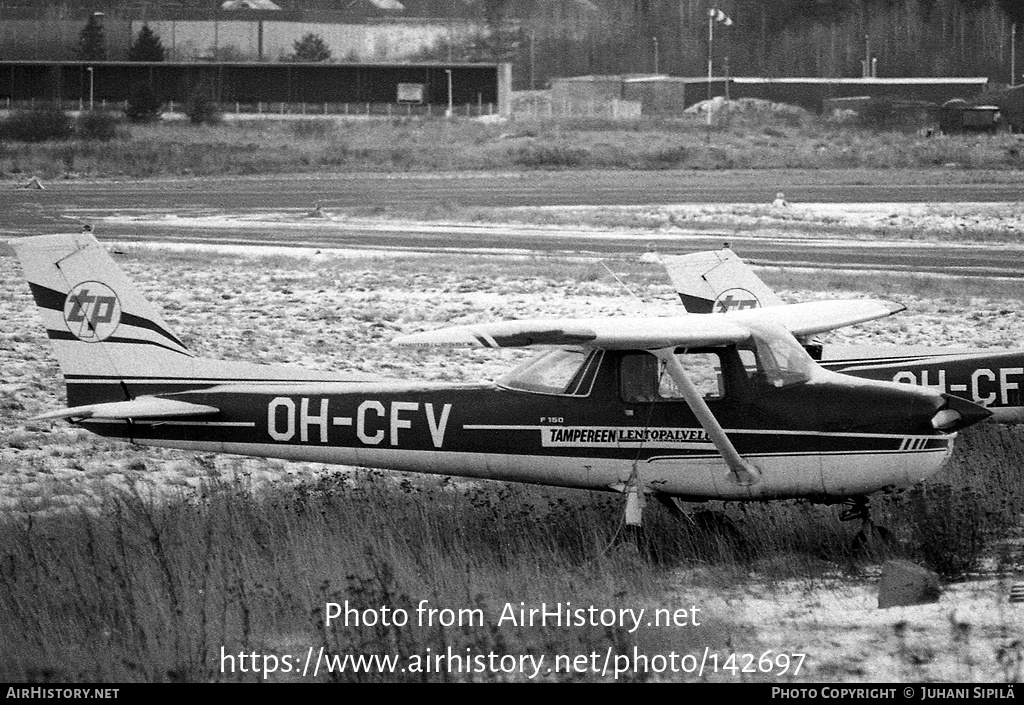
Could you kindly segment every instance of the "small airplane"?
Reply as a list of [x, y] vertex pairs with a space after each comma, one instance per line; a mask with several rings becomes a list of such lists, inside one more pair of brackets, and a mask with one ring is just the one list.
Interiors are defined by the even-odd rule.
[[[823, 345], [805, 337], [801, 341], [810, 354], [826, 369], [859, 377], [932, 387], [984, 406], [992, 412], [991, 421], [999, 423], [1024, 423], [1024, 350], [983, 350], [948, 347], [877, 345]], [[785, 305], [784, 301], [740, 258], [728, 247], [719, 250], [678, 255], [664, 255], [660, 258], [686, 310], [692, 313], [724, 312]]]
[[459, 384], [361, 378], [281, 366], [194, 357], [91, 233], [29, 237], [12, 241], [63, 374], [69, 406], [35, 418], [66, 420], [98, 434], [144, 445], [611, 491], [624, 494], [626, 524], [640, 525], [645, 498], [666, 501], [806, 499], [831, 503], [850, 502], [867, 525], [867, 495], [886, 488], [913, 485], [938, 471], [950, 455], [956, 432], [991, 415], [984, 407], [930, 388], [856, 378], [827, 370], [813, 360], [795, 338], [890, 315], [902, 306], [877, 300], [811, 302], [701, 316], [507, 321], [412, 333], [393, 341], [403, 347], [537, 347], [543, 350], [497, 382]]

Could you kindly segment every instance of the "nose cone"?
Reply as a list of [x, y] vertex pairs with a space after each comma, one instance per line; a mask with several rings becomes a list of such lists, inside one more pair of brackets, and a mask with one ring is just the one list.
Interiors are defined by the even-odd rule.
[[948, 433], [959, 431], [992, 416], [992, 412], [984, 407], [959, 397], [947, 394], [941, 394], [946, 404], [932, 417], [932, 426], [937, 430]]

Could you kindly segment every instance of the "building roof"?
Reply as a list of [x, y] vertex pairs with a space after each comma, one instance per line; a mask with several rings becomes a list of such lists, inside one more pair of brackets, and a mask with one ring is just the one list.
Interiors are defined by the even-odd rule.
[[221, 9], [226, 10], [251, 10], [280, 11], [282, 8], [270, 0], [226, 0], [221, 4]]

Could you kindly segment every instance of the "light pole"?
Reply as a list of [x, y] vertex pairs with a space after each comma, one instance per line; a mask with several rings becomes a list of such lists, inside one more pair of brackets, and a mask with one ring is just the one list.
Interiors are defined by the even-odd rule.
[[1010, 81], [1010, 86], [1012, 87], [1016, 85], [1016, 44], [1017, 24], [1015, 21], [1011, 26], [1011, 58]]
[[446, 117], [450, 119], [453, 115], [453, 98], [452, 75], [452, 69], [444, 69], [447, 76], [447, 104]]
[[90, 66], [86, 68], [89, 76], [89, 110], [93, 112], [94, 106], [94, 68]]
[[654, 59], [654, 74], [658, 74], [659, 70], [659, 41], [657, 37], [653, 37]]

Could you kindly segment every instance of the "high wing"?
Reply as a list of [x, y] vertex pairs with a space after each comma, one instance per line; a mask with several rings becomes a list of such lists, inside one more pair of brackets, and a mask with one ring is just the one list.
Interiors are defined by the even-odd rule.
[[817, 365], [794, 336], [819, 332], [889, 315], [902, 306], [890, 302], [870, 300], [848, 300], [789, 305], [714, 315], [655, 318], [568, 319], [514, 321], [455, 327], [399, 337], [393, 341], [395, 345], [407, 347], [520, 347], [568, 345], [605, 349], [646, 350], [657, 356], [730, 469], [731, 478], [740, 485], [751, 485], [760, 481], [760, 469], [740, 455], [687, 373], [675, 357], [676, 347], [720, 346], [752, 341], [757, 349], [761, 369], [771, 384], [780, 387], [826, 378], [831, 374]]
[[397, 338], [392, 342], [399, 347], [523, 347], [547, 345], [571, 345], [607, 349], [634, 349], [651, 350], [672, 347], [696, 347], [734, 344], [750, 340], [753, 326], [761, 322], [776, 324], [796, 336], [809, 335], [884, 317], [905, 309], [902, 305], [887, 301], [866, 299], [811, 302], [778, 306], [770, 309], [754, 309], [709, 316], [653, 317], [586, 319], [525, 320], [474, 324], [412, 334]]

